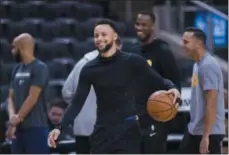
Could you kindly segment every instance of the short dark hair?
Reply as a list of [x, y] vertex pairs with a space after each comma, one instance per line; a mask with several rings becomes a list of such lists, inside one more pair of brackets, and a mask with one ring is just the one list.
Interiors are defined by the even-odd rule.
[[137, 14], [140, 15], [138, 14], [146, 15], [150, 16], [150, 18], [154, 24], [156, 22], [156, 18], [153, 12], [152, 14], [152, 11], [148, 11], [144, 10], [146, 11], [141, 11]]
[[193, 32], [194, 36], [200, 40], [205, 44], [206, 43], [206, 39], [207, 39], [206, 35], [203, 30], [202, 30], [198, 28], [193, 27], [189, 27], [185, 29], [185, 32]]
[[65, 110], [67, 106], [67, 105], [63, 99], [57, 98], [55, 99], [53, 99], [50, 103], [50, 108], [48, 109], [51, 109], [53, 107], [57, 107]]
[[104, 18], [100, 20], [95, 24], [95, 27], [99, 25], [103, 25], [104, 24], [109, 25], [117, 34], [118, 32], [118, 30], [116, 26], [115, 22], [110, 19], [106, 18]]

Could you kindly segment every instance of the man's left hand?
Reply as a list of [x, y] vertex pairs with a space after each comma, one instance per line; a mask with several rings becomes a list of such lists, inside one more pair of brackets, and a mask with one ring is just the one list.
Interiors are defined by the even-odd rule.
[[167, 91], [167, 94], [169, 94], [173, 95], [174, 99], [173, 98], [173, 103], [176, 107], [177, 109], [179, 107], [179, 103], [177, 103], [177, 99], [180, 98], [181, 98], [181, 96], [180, 92], [176, 89], [171, 89]]
[[167, 91], [161, 90], [157, 92], [160, 93], [164, 93], [169, 95], [173, 95], [174, 99], [173, 100], [173, 104], [174, 104], [176, 108], [178, 108], [180, 103], [177, 103], [177, 99], [180, 98], [181, 98], [181, 94], [180, 93], [177, 89], [173, 88], [174, 89], [171, 89]]

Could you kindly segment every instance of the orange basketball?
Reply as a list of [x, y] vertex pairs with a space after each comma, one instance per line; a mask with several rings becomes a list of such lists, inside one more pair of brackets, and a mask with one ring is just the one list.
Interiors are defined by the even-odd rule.
[[147, 111], [150, 116], [155, 120], [161, 122], [166, 122], [172, 119], [176, 116], [177, 112], [177, 109], [173, 103], [173, 99], [174, 99], [173, 95], [171, 95], [159, 92], [154, 92], [149, 98], [147, 102]]

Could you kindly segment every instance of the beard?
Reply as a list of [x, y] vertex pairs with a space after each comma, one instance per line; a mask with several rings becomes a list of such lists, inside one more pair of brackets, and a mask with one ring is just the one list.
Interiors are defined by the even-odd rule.
[[148, 34], [146, 35], [144, 36], [146, 37], [139, 37], [138, 35], [139, 40], [142, 42], [146, 42], [150, 39], [151, 35], [152, 34]]
[[112, 42], [110, 43], [106, 45], [104, 45], [106, 46], [102, 49], [97, 48], [97, 49], [99, 52], [100, 53], [106, 53], [112, 48], [113, 44]]
[[17, 51], [16, 54], [13, 55], [15, 61], [18, 63], [22, 61], [22, 59], [21, 55], [19, 51]]

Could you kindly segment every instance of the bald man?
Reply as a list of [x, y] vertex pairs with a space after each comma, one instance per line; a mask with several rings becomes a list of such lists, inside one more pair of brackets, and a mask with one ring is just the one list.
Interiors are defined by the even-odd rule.
[[8, 110], [10, 121], [8, 130], [7, 134], [7, 138], [12, 141], [11, 154], [19, 154], [21, 153], [26, 154], [45, 154], [49, 153], [47, 144], [48, 128], [47, 129], [46, 105], [44, 101], [44, 90], [48, 83], [49, 75], [48, 69], [44, 62], [39, 60], [34, 57], [34, 39], [30, 34], [24, 33], [16, 37], [13, 41], [12, 46], [13, 46], [12, 53], [15, 59], [18, 63], [13, 70], [11, 80], [9, 92], [8, 103]]

